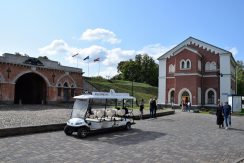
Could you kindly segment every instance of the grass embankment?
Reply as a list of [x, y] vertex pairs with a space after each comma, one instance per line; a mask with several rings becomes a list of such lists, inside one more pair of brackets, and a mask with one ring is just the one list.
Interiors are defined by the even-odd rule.
[[[108, 90], [113, 89], [116, 91], [114, 92], [125, 93], [130, 93], [128, 94], [132, 95], [132, 83], [131, 81], [117, 80], [109, 80], [98, 78], [86, 78], [86, 80], [90, 83], [96, 88], [100, 91], [110, 91]], [[138, 103], [143, 97], [145, 104], [146, 108], [148, 107], [148, 103], [150, 98], [153, 97], [157, 97], [158, 95], [158, 88], [150, 85], [149, 84], [133, 82], [133, 96], [137, 99]]]

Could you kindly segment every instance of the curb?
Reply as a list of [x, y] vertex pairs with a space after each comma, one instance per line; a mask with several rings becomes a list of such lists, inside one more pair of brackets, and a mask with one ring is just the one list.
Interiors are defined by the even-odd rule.
[[59, 124], [52, 124], [46, 125], [34, 126], [20, 127], [12, 128], [8, 128], [0, 129], [0, 137], [6, 137], [10, 136], [23, 135], [37, 133], [47, 132], [52, 131], [56, 131], [63, 130], [65, 125], [66, 125], [66, 123], [63, 123]]
[[[58, 124], [51, 124], [47, 125], [33, 126], [20, 127], [12, 128], [6, 128], [0, 129], [0, 138], [3, 137], [13, 136], [22, 135], [38, 133], [49, 132], [54, 131], [58, 131], [63, 130], [66, 123], [62, 123]], [[160, 116], [164, 116], [168, 115], [175, 114], [175, 113], [174, 109], [173, 111], [162, 112], [155, 114], [159, 117]], [[151, 117], [150, 116], [149, 114], [144, 114], [143, 117], [143, 119], [147, 119]], [[140, 120], [140, 119], [139, 115], [135, 115], [137, 116], [134, 116], [134, 120]]]
[[[172, 115], [170, 114], [175, 114], [175, 112], [173, 109], [172, 111], [162, 112], [156, 113], [157, 118], [158, 117], [161, 116]], [[142, 119], [146, 119], [150, 118], [150, 114], [144, 114], [142, 117]], [[140, 116], [139, 115], [135, 115], [137, 116], [134, 116], [134, 120], [140, 120]]]

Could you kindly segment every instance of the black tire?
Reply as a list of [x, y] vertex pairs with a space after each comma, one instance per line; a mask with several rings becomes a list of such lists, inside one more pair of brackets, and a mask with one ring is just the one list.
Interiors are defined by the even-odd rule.
[[73, 131], [73, 129], [69, 126], [67, 124], [64, 128], [64, 130], [65, 134], [69, 136], [72, 135]]
[[90, 133], [89, 132], [88, 128], [87, 128], [81, 127], [83, 128], [79, 128], [77, 132], [77, 134], [79, 138], [83, 138], [88, 137], [86, 136]]
[[126, 130], [130, 130], [131, 128], [131, 123], [129, 122], [128, 121], [125, 127]]

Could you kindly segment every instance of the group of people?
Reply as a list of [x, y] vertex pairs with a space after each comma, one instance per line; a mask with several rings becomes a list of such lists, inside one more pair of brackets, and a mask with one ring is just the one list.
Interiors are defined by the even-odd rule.
[[[156, 118], [157, 103], [157, 99], [156, 98], [152, 98], [149, 100], [150, 114], [150, 118]], [[141, 120], [143, 116], [144, 104], [144, 99], [141, 99], [140, 104], [139, 102], [140, 112], [140, 118]]]
[[190, 112], [191, 106], [191, 102], [190, 101], [186, 102], [182, 101], [182, 110], [183, 112], [187, 111], [185, 112]]
[[224, 106], [221, 102], [220, 104], [219, 102], [218, 107], [216, 111], [217, 120], [217, 124], [219, 127], [220, 128], [224, 128], [224, 121], [225, 123], [225, 127], [226, 125], [225, 129], [228, 129], [228, 127], [231, 127], [231, 106], [227, 103], [229, 102], [225, 102]]

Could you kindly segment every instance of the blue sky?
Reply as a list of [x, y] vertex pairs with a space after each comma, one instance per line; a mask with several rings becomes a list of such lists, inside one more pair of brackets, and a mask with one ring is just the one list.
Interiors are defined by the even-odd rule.
[[[7, 52], [10, 53], [20, 52], [22, 54], [27, 54], [32, 57], [45, 56], [52, 60], [58, 61], [63, 65], [77, 67], [82, 68], [86, 76], [97, 76], [98, 74], [104, 77], [111, 77], [117, 73], [117, 64], [123, 60], [133, 59], [136, 54], [143, 53], [147, 53], [156, 60], [160, 56], [174, 46], [191, 36], [232, 52], [235, 59], [244, 61], [244, 20], [244, 1], [240, 0], [197, 0], [123, 0], [57, 0], [0, 0], [0, 54]], [[82, 60], [89, 55], [89, 74], [88, 71], [88, 60], [84, 61]], [[99, 57], [101, 62], [92, 62]], [[71, 56], [77, 53], [80, 54], [75, 57]]]

